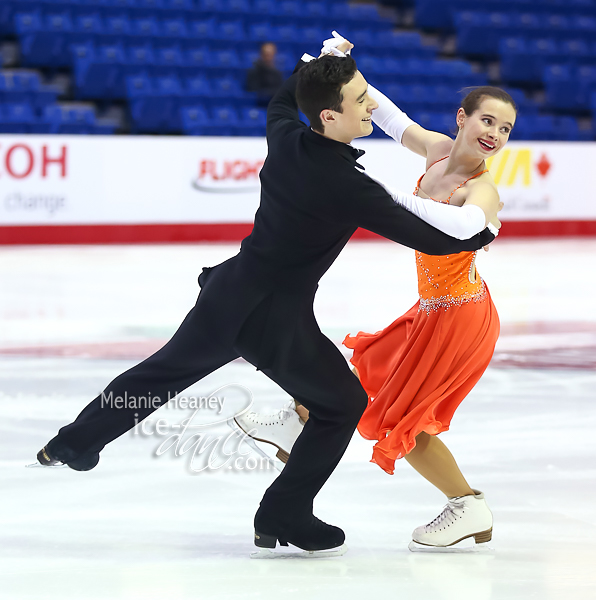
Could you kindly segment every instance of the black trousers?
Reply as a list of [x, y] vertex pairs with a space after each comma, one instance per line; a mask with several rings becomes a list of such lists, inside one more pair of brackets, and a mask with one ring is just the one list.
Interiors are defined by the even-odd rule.
[[157, 397], [166, 401], [215, 370], [240, 356], [255, 365], [260, 364], [263, 351], [263, 334], [274, 310], [278, 315], [273, 321], [275, 335], [268, 342], [268, 355], [277, 357], [271, 365], [261, 367], [262, 372], [310, 410], [310, 417], [294, 447], [286, 467], [266, 492], [261, 503], [260, 516], [282, 524], [288, 519], [307, 518], [312, 512], [313, 499], [332, 473], [344, 453], [367, 403], [367, 395], [337, 348], [319, 329], [312, 310], [314, 294], [295, 304], [296, 294], [287, 294], [288, 303], [294, 302], [291, 312], [284, 313], [285, 300], [282, 294], [271, 294], [262, 299], [245, 319], [239, 331], [228, 326], [233, 315], [226, 313], [224, 299], [220, 290], [208, 282], [199, 295], [197, 302], [170, 341], [152, 356], [114, 379], [103, 392], [84, 409], [74, 422], [60, 429], [56, 442], [78, 456], [101, 451], [105, 445], [123, 434], [152, 413], [156, 408], [117, 408], [101, 400], [111, 396]]

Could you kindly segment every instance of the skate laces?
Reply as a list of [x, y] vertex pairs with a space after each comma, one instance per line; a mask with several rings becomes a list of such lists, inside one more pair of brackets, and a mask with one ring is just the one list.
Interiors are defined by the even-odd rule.
[[438, 516], [425, 526], [425, 530], [428, 532], [438, 528], [442, 525], [451, 525], [454, 521], [460, 517], [459, 512], [463, 510], [463, 502], [460, 497], [450, 499], [443, 509], [443, 510]]

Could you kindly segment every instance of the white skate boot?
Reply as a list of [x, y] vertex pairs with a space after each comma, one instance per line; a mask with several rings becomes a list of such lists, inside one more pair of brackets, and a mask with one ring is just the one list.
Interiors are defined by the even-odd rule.
[[[302, 431], [304, 425], [295, 409], [294, 401], [291, 401], [286, 407], [272, 414], [264, 414], [253, 412], [242, 414], [229, 421], [230, 426], [235, 430], [239, 429], [253, 440], [270, 444], [278, 449], [276, 456], [281, 462], [286, 463], [295, 441]], [[256, 444], [252, 444], [253, 449], [263, 456], [268, 457]]]
[[[492, 514], [485, 501], [483, 493], [474, 490], [475, 494], [471, 495], [451, 498], [440, 514], [427, 525], [418, 527], [414, 531], [408, 548], [412, 551], [459, 552], [474, 552], [490, 550], [487, 546], [492, 537], [492, 531], [493, 519]], [[470, 539], [474, 537], [475, 545]]]

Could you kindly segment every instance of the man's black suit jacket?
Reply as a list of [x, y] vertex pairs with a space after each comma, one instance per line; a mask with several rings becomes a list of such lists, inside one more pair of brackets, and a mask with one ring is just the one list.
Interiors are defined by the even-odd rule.
[[[300, 121], [295, 96], [297, 72], [287, 80], [269, 105], [267, 119], [268, 155], [260, 174], [261, 198], [251, 235], [243, 240], [239, 254], [218, 266], [204, 270], [199, 279], [204, 294], [209, 295], [219, 340], [236, 344], [240, 333], [242, 349], [250, 348], [251, 360], [260, 368], [279, 366], [290, 357], [293, 340], [301, 335], [301, 320], [313, 319], [312, 304], [319, 280], [332, 264], [357, 228], [362, 227], [401, 244], [428, 254], [442, 255], [477, 250], [495, 239], [488, 229], [467, 240], [457, 240], [432, 227], [397, 204], [382, 186], [367, 176], [357, 162], [360, 150], [317, 134]], [[257, 306], [260, 322], [244, 328]]]

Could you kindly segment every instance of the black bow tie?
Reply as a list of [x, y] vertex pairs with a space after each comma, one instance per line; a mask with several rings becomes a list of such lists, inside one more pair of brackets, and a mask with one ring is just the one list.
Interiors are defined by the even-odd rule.
[[364, 152], [366, 151], [359, 149], [355, 148], [351, 148], [350, 152], [354, 159], [357, 160], [366, 153]]

